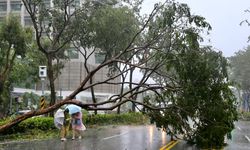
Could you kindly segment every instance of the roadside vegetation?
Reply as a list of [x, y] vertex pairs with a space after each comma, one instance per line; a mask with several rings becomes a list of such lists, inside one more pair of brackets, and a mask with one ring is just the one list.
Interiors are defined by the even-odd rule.
[[250, 112], [242, 112], [240, 113], [239, 114], [239, 120], [250, 121]]
[[[54, 118], [52, 117], [33, 117], [35, 118], [30, 118], [22, 122], [16, 126], [5, 131], [1, 134], [0, 135], [0, 141], [3, 141], [24, 140], [33, 139], [31, 140], [38, 139], [46, 139], [55, 138], [59, 137], [59, 129], [56, 128], [54, 124]], [[141, 113], [134, 113], [112, 114], [104, 114], [90, 115], [84, 112], [83, 117], [83, 121], [87, 128], [98, 128], [111, 125], [113, 126], [120, 125], [139, 125], [148, 124], [149, 122], [149, 118]], [[0, 121], [0, 125], [4, 124], [8, 121], [12, 119], [11, 118], [7, 118], [5, 119]]]

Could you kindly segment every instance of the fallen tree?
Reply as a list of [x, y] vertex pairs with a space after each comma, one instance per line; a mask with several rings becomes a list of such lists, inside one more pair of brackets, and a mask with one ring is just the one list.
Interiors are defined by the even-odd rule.
[[[211, 139], [207, 142], [199, 141], [202, 144], [207, 147], [219, 142], [220, 144], [222, 138], [233, 129], [233, 122], [237, 119], [234, 103], [235, 99], [229, 89], [226, 70], [227, 66], [226, 59], [219, 53], [215, 53], [212, 49], [208, 49], [200, 46], [199, 42], [203, 39], [200, 34], [211, 29], [209, 25], [202, 16], [192, 15], [188, 6], [184, 4], [176, 3], [170, 0], [162, 4], [156, 5], [149, 16], [145, 18], [138, 17], [139, 27], [123, 49], [114, 49], [110, 51], [91, 41], [86, 35], [97, 37], [95, 30], [84, 34], [76, 34], [72, 41], [79, 51], [87, 47], [97, 47], [90, 53], [82, 51], [86, 62], [97, 50], [104, 53], [105, 57], [104, 61], [94, 68], [88, 70], [87, 76], [83, 79], [78, 88], [64, 99], [42, 110], [35, 110], [19, 116], [8, 123], [0, 127], [0, 132], [15, 125], [28, 118], [52, 112], [65, 104], [75, 104], [87, 110], [112, 110], [128, 102], [132, 102], [135, 106], [142, 105], [143, 107], [142, 111], [150, 115], [155, 120], [158, 127], [165, 129], [172, 129], [167, 133], [173, 135], [182, 134], [189, 140], [199, 139], [201, 132], [205, 135], [213, 135], [211, 130], [203, 132], [206, 127], [207, 123], [211, 123], [210, 128], [214, 124], [223, 126], [229, 124], [223, 132], [219, 134], [217, 140]], [[101, 102], [86, 103], [75, 100], [74, 97], [79, 93], [104, 84], [120, 85], [123, 89], [127, 84], [129, 89], [116, 94], [108, 99]], [[104, 68], [109, 68], [110, 72], [103, 81], [90, 82], [97, 72]], [[131, 73], [136, 69], [140, 70], [143, 74], [136, 82], [131, 79], [136, 75]], [[220, 111], [231, 117], [225, 117], [224, 123], [219, 120], [216, 111]], [[130, 73], [130, 80], [113, 80]], [[207, 109], [212, 107], [212, 115], [207, 119], [203, 112], [207, 112]], [[145, 94], [143, 101], [137, 101], [138, 94]], [[196, 127], [191, 130], [189, 119], [195, 123]], [[61, 46], [59, 41], [54, 43], [59, 49], [65, 44], [63, 41]], [[26, 6], [35, 6], [28, 3], [30, 1], [22, 0], [26, 2]], [[82, 25], [86, 25], [87, 19], [82, 21]], [[38, 37], [42, 31], [36, 30]], [[153, 78], [155, 82], [147, 82]], [[117, 66], [120, 66], [119, 71], [117, 71]], [[63, 3], [68, 5], [70, 1]], [[215, 63], [207, 63], [212, 60]], [[33, 14], [34, 20], [37, 15]], [[106, 7], [104, 5], [98, 6], [99, 7]], [[211, 105], [217, 103], [221, 105]], [[194, 132], [196, 136], [191, 136]], [[38, 45], [42, 42], [37, 41]], [[56, 35], [57, 40], [59, 35]], [[199, 72], [199, 75], [194, 74]], [[88, 9], [83, 12], [86, 13]]]

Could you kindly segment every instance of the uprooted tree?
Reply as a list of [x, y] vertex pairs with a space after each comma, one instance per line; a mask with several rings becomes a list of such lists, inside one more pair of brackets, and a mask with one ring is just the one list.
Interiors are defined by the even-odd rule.
[[[177, 3], [169, 0], [164, 3], [156, 5], [149, 16], [145, 18], [137, 16], [137, 21], [132, 24], [136, 28], [127, 28], [126, 26], [119, 32], [129, 33], [128, 29], [134, 29], [129, 35], [124, 42], [127, 45], [115, 45], [122, 43], [123, 39], [119, 37], [110, 39], [114, 45], [105, 45], [105, 39], [101, 39], [95, 42], [95, 38], [108, 38], [103, 35], [96, 35], [103, 30], [94, 27], [90, 28], [88, 25], [92, 7], [96, 6], [96, 1], [88, 1], [72, 13], [66, 12], [73, 1], [69, 0], [65, 0], [58, 9], [60, 13], [65, 13], [59, 18], [67, 21], [64, 23], [59, 23], [51, 14], [52, 24], [46, 24], [51, 32], [47, 39], [42, 39], [42, 35], [43, 31], [40, 24], [37, 13], [49, 13], [39, 10], [38, 3], [41, 1], [23, 0], [26, 7], [32, 18], [34, 25], [38, 47], [50, 58], [70, 43], [77, 47], [85, 57], [85, 61], [97, 51], [105, 54], [105, 59], [95, 68], [89, 69], [87, 76], [83, 79], [78, 88], [64, 99], [43, 110], [36, 110], [29, 112], [14, 119], [10, 122], [0, 127], [0, 132], [17, 124], [26, 119], [31, 117], [48, 113], [53, 111], [65, 104], [75, 104], [87, 110], [112, 110], [128, 102], [132, 102], [136, 105], [143, 105], [145, 114], [146, 112], [155, 120], [158, 127], [163, 128], [171, 135], [176, 136], [180, 134], [187, 140], [200, 143], [201, 146], [208, 147], [221, 146], [225, 135], [233, 129], [233, 122], [236, 118], [235, 100], [229, 88], [229, 84], [227, 80], [226, 59], [219, 53], [212, 50], [208, 47], [201, 47], [199, 43], [202, 39], [200, 34], [212, 29], [202, 16], [191, 15], [188, 5]], [[103, 84], [121, 85], [122, 89], [124, 84], [130, 85], [129, 90], [118, 93], [107, 100], [100, 102], [86, 103], [75, 100], [74, 97], [81, 92]], [[123, 80], [116, 81], [115, 79], [129, 73], [138, 68], [143, 74], [140, 80], [136, 82]], [[110, 68], [110, 73], [104, 81], [90, 82], [90, 81], [96, 73], [105, 67]], [[143, 93], [147, 95], [143, 101], [136, 101], [137, 95]], [[130, 10], [136, 7], [126, 7], [128, 14], [132, 12], [138, 15], [136, 11]], [[105, 11], [105, 7], [113, 8], [113, 7], [101, 4], [97, 6]], [[49, 40], [49, 46], [43, 47], [43, 40]], [[93, 48], [90, 53], [83, 50], [87, 48]], [[149, 78], [153, 78], [155, 82], [151, 83], [147, 82]], [[61, 16], [56, 11], [52, 11], [57, 16]], [[53, 24], [61, 25], [54, 29]], [[108, 28], [104, 30], [113, 30]], [[119, 6], [123, 10], [123, 6]], [[77, 34], [79, 30], [81, 34]], [[135, 33], [131, 37], [131, 33]]]

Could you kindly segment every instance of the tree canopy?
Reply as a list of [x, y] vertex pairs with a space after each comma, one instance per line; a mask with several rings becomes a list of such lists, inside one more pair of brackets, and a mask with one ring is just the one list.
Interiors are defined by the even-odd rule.
[[8, 103], [9, 95], [9, 93], [11, 89], [11, 83], [14, 82], [10, 80], [10, 77], [13, 70], [13, 65], [14, 67], [17, 60], [18, 59], [23, 59], [25, 56], [26, 52], [29, 48], [29, 46], [32, 36], [32, 30], [28, 28], [23, 28], [18, 20], [13, 16], [7, 16], [5, 22], [3, 22], [0, 26], [0, 54], [1, 52], [0, 59], [0, 105], [1, 110], [7, 111], [6, 110], [7, 108], [5, 103]]
[[168, 108], [161, 111], [154, 110], [148, 111], [158, 127], [162, 127], [171, 135], [183, 135], [186, 140], [197, 143], [200, 147], [222, 147], [224, 144], [224, 135], [230, 134], [234, 127], [233, 122], [237, 120], [236, 103], [235, 97], [229, 87], [231, 84], [228, 80], [227, 70], [228, 64], [226, 58], [223, 57], [221, 52], [216, 52], [209, 46], [203, 47], [199, 44], [202, 40], [201, 33], [212, 28], [202, 16], [191, 15], [188, 5], [173, 3], [169, 2], [167, 7], [161, 9], [162, 12], [155, 16], [155, 20], [149, 26], [148, 40], [155, 38], [155, 34], [163, 38], [156, 41], [153, 46], [149, 48], [147, 57], [154, 57], [148, 62], [147, 66], [151, 66], [160, 65], [159, 69], [156, 69], [152, 75], [153, 79], [164, 88], [154, 97], [146, 101], [146, 103], [163, 108]]
[[236, 53], [235, 54], [235, 55], [229, 58], [231, 69], [231, 74], [230, 76], [232, 81], [238, 83], [242, 90], [246, 91], [250, 91], [250, 81], [249, 79], [250, 71], [249, 67], [250, 63], [249, 59], [250, 55], [250, 48], [248, 45], [248, 47]]

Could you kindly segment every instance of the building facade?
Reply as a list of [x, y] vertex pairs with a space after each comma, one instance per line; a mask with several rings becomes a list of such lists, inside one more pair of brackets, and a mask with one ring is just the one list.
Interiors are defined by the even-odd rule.
[[[58, 96], [65, 97], [78, 87], [82, 81], [87, 75], [84, 65], [84, 60], [79, 51], [77, 51], [73, 48], [71, 48], [73, 55], [70, 56], [70, 61], [64, 63], [64, 67], [61, 71], [61, 73], [55, 82], [55, 86]], [[25, 26], [32, 26], [32, 21], [21, 0], [0, 0], [0, 21], [4, 21], [5, 17], [10, 14], [12, 14], [19, 18], [22, 25]], [[119, 85], [102, 84], [94, 87], [95, 94], [97, 99], [105, 99], [111, 96], [111, 95], [119, 93], [120, 90]], [[108, 68], [103, 68], [96, 73], [93, 78], [93, 83], [106, 80], [107, 78]], [[90, 57], [87, 65], [90, 70], [98, 66], [100, 62], [100, 56], [94, 53], [93, 56]], [[91, 100], [90, 88], [82, 93], [78, 94], [76, 98], [82, 100]], [[41, 93], [41, 83], [36, 84], [34, 91], [39, 94]], [[53, 7], [52, 0], [43, 0], [47, 7]], [[80, 5], [81, 0], [74, 0], [75, 5]], [[117, 78], [110, 82], [119, 82], [121, 78]], [[48, 86], [45, 86], [45, 93], [48, 92], [49, 94]], [[48, 83], [47, 79], [45, 83]]]
[[[5, 17], [11, 13], [19, 18], [20, 18], [21, 24], [25, 26], [31, 26], [32, 24], [31, 18], [26, 10], [24, 5], [23, 5], [21, 0], [0, 0], [0, 21], [4, 21]], [[49, 2], [51, 2], [48, 0], [44, 0]]]
[[[79, 87], [80, 83], [86, 78], [88, 74], [85, 68], [84, 63], [84, 59], [80, 52], [75, 50], [75, 52], [74, 57], [71, 57], [69, 62], [66, 62], [63, 69], [62, 68], [61, 73], [55, 82], [56, 90], [59, 91], [72, 91]], [[118, 94], [120, 91], [120, 85], [106, 84], [95, 85], [94, 88], [95, 94], [97, 99], [103, 99], [104, 97], [107, 98], [114, 94]], [[93, 79], [93, 83], [98, 83], [104, 81], [109, 78], [107, 77], [109, 70], [107, 67], [101, 69], [94, 74]], [[88, 61], [87, 65], [89, 70], [92, 70], [96, 68], [99, 64], [101, 58], [99, 57], [98, 53], [91, 55]], [[85, 97], [80, 94], [79, 97], [77, 95], [77, 99], [86, 100], [91, 100], [90, 89], [89, 87], [85, 92]], [[117, 83], [121, 81], [120, 77], [118, 77], [108, 82], [112, 82]], [[85, 87], [89, 86], [89, 82], [88, 82]]]

